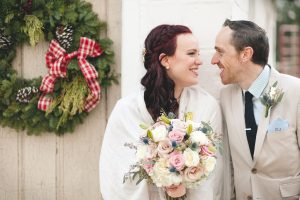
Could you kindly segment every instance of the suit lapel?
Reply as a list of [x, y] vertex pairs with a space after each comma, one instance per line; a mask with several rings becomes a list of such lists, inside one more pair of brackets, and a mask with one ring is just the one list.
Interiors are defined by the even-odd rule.
[[[255, 147], [253, 162], [253, 166], [255, 165], [259, 155], [262, 149], [262, 144], [263, 146], [264, 141], [267, 131], [268, 126], [270, 121], [270, 117], [272, 112], [272, 109], [270, 109], [267, 117], [265, 117], [265, 110], [261, 113], [261, 117], [258, 128], [257, 133]], [[269, 80], [267, 85], [263, 92], [264, 93], [269, 91], [269, 89], [273, 83], [275, 83], [278, 79], [278, 74], [279, 74], [276, 70], [271, 67], [271, 72]]]
[[237, 128], [235, 132], [239, 141], [235, 141], [240, 144], [241, 144], [241, 151], [244, 151], [244, 155], [247, 155], [245, 159], [246, 159], [250, 166], [252, 162], [252, 160], [247, 139], [246, 134], [245, 128], [244, 113], [244, 108], [242, 91], [240, 87], [238, 86], [234, 87], [233, 86], [231, 97], [232, 95], [232, 102], [231, 107], [233, 118]]

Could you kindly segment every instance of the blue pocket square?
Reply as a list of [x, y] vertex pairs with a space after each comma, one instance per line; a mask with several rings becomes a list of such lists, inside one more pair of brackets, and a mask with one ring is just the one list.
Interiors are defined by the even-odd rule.
[[288, 122], [289, 121], [285, 120], [279, 118], [274, 120], [269, 124], [268, 129], [268, 133], [270, 133], [282, 131], [287, 130], [289, 125], [288, 126]]

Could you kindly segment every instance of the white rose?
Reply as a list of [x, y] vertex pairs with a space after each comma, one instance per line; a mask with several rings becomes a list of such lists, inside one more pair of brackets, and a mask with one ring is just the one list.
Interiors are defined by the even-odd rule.
[[214, 157], [206, 157], [208, 158], [204, 159], [205, 172], [208, 176], [214, 169], [216, 164], [216, 158]]
[[187, 167], [191, 167], [196, 166], [199, 164], [200, 158], [198, 153], [189, 148], [188, 148], [184, 150], [183, 155], [185, 160], [185, 164]]
[[148, 149], [148, 145], [139, 145], [137, 148], [136, 155], [136, 159], [139, 161], [144, 159], [147, 158], [148, 154], [149, 155]]
[[161, 141], [165, 139], [168, 133], [166, 126], [162, 125], [160, 125], [156, 127], [151, 131], [152, 133], [153, 139], [156, 143], [157, 142]]
[[139, 161], [146, 159], [152, 158], [156, 156], [157, 154], [157, 150], [156, 148], [158, 147], [154, 144], [146, 145], [142, 144], [144, 145], [139, 145], [137, 148], [136, 155], [136, 159]]
[[192, 125], [193, 130], [195, 130], [199, 128], [200, 127], [200, 123], [197, 123], [190, 120], [186, 121], [187, 126], [190, 125]]
[[191, 133], [190, 136], [190, 140], [193, 142], [197, 143], [201, 145], [207, 145], [209, 144], [209, 140], [207, 136], [201, 131], [195, 131]]
[[153, 172], [151, 176], [151, 177], [153, 181], [156, 185], [158, 187], [163, 187], [170, 186], [174, 184], [178, 185], [178, 184], [182, 182], [182, 177], [176, 173], [170, 172], [169, 167], [170, 167], [169, 164], [168, 160], [163, 158], [160, 158], [155, 164], [153, 168]]

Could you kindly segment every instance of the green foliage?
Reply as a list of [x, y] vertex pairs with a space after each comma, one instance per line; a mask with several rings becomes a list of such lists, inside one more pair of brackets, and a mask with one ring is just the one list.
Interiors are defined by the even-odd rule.
[[28, 35], [29, 37], [31, 46], [35, 46], [44, 36], [42, 29], [43, 28], [43, 24], [36, 16], [32, 15], [26, 15], [24, 19], [25, 21], [25, 25], [26, 26], [22, 27], [22, 31]]
[[62, 91], [59, 96], [55, 98], [51, 104], [46, 112], [46, 116], [53, 112], [55, 108], [58, 108], [58, 113], [61, 114], [56, 126], [56, 129], [59, 129], [60, 126], [66, 123], [67, 119], [79, 113], [83, 112], [86, 98], [88, 96], [89, 90], [88, 86], [83, 77], [79, 76], [77, 76], [70, 82], [65, 81], [62, 85]]
[[76, 125], [83, 122], [88, 113], [83, 110], [85, 100], [89, 93], [89, 89], [80, 70], [76, 58], [73, 59], [68, 66], [68, 71], [66, 79], [56, 79], [54, 92], [50, 95], [54, 100], [47, 112], [37, 109], [37, 104], [41, 93], [39, 93], [31, 99], [29, 103], [21, 103], [16, 100], [16, 95], [19, 89], [29, 86], [39, 87], [41, 83], [41, 77], [29, 80], [19, 78], [15, 70], [12, 69], [12, 63], [16, 55], [16, 48], [25, 43], [30, 43], [33, 47], [40, 41], [44, 40], [49, 41], [55, 38], [56, 27], [60, 25], [70, 25], [74, 28], [73, 37], [73, 42], [67, 53], [70, 53], [77, 50], [79, 46], [80, 37], [88, 37], [98, 42], [103, 50], [103, 54], [95, 58], [88, 58], [88, 61], [94, 66], [98, 73], [98, 81], [102, 88], [106, 88], [113, 83], [117, 83], [117, 76], [115, 72], [110, 69], [114, 61], [114, 53], [112, 49], [112, 41], [107, 38], [100, 38], [101, 32], [106, 31], [106, 24], [98, 19], [97, 15], [93, 12], [91, 3], [79, 0], [35, 0], [29, 9], [25, 10], [23, 8], [27, 1], [13, 0], [2, 0], [0, 8], [0, 27], [5, 36], [11, 36], [13, 44], [8, 49], [0, 49], [0, 125], [11, 127], [17, 130], [26, 130], [28, 134], [40, 135], [44, 132], [54, 132], [59, 135], [74, 131]]

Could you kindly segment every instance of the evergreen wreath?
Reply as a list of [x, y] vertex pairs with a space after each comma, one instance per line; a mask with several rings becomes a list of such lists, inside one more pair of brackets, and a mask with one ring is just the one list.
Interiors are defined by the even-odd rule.
[[113, 63], [114, 53], [111, 48], [112, 40], [100, 38], [100, 33], [106, 29], [106, 24], [98, 19], [96, 14], [93, 12], [91, 4], [81, 0], [2, 0], [0, 10], [0, 124], [5, 127], [6, 126], [19, 130], [27, 130], [27, 134], [40, 134], [44, 132], [54, 132], [59, 135], [68, 132], [72, 132], [77, 124], [82, 123], [88, 113], [84, 108], [84, 104], [90, 96], [90, 92], [88, 84], [81, 70], [76, 58], [71, 59], [67, 66], [66, 77], [56, 79], [53, 91], [50, 95], [53, 100], [47, 108], [46, 112], [38, 108], [39, 99], [43, 96], [43, 92], [39, 90], [42, 83], [42, 77], [38, 77], [30, 80], [25, 79], [18, 76], [16, 71], [12, 67], [12, 62], [16, 55], [16, 48], [24, 44], [28, 43], [32, 46], [43, 40], [50, 41], [54, 39], [67, 53], [75, 52], [79, 47], [82, 37], [88, 38], [96, 42], [101, 47], [101, 54], [94, 57], [87, 57], [87, 62], [93, 65], [98, 75], [96, 82], [101, 85], [102, 89], [108, 87], [113, 83], [117, 83], [117, 75], [110, 69]]

